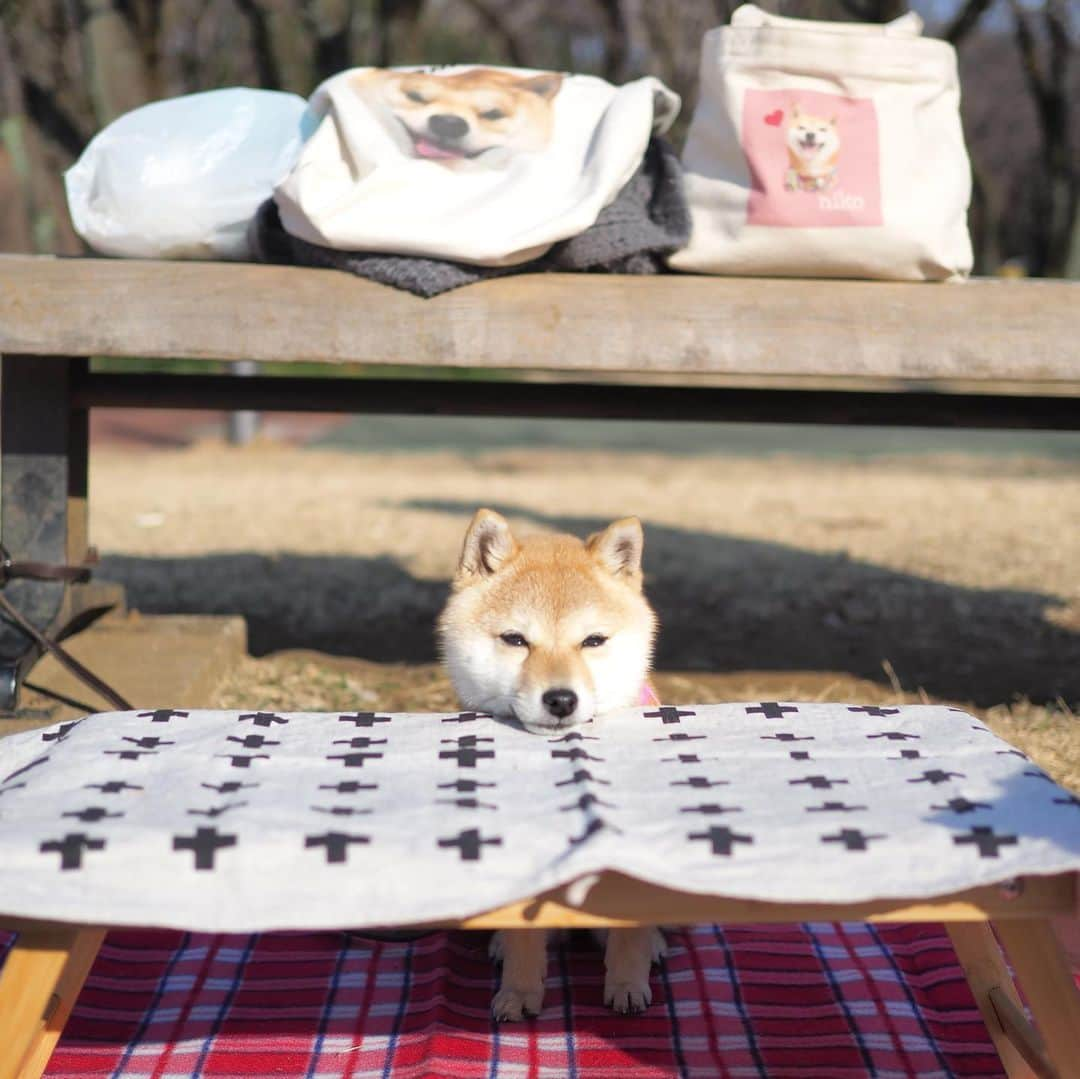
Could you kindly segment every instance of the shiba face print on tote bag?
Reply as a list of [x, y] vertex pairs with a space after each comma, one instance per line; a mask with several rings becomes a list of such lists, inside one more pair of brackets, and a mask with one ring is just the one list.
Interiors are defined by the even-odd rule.
[[700, 97], [683, 156], [693, 220], [692, 241], [669, 260], [674, 269], [713, 273], [927, 280], [961, 278], [971, 270], [971, 251], [966, 222], [971, 176], [959, 120], [959, 91], [954, 50], [943, 42], [921, 38], [921, 23], [913, 14], [886, 25], [826, 23], [769, 16], [750, 4], [737, 9], [730, 26], [709, 32], [703, 44]]

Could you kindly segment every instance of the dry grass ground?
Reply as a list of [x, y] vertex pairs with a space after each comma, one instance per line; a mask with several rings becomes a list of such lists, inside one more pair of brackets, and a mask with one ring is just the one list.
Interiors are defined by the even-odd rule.
[[671, 703], [724, 699], [944, 700], [970, 706], [1063, 782], [1080, 791], [1080, 466], [1074, 459], [923, 455], [854, 459], [704, 456], [558, 449], [392, 454], [290, 449], [264, 445], [237, 451], [207, 443], [188, 450], [135, 455], [106, 450], [92, 456], [92, 537], [105, 554], [105, 575], [126, 582], [132, 605], [151, 612], [244, 613], [255, 657], [236, 668], [221, 691], [220, 706], [437, 710], [452, 707], [451, 693], [436, 664], [431, 629], [471, 511], [480, 504], [500, 508], [519, 527], [588, 531], [616, 516], [635, 513], [645, 520], [647, 587], [662, 619], [658, 684]]

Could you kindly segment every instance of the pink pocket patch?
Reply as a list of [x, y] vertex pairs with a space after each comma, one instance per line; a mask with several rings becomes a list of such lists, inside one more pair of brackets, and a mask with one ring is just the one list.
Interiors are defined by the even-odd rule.
[[746, 223], [752, 225], [785, 227], [876, 226], [882, 225], [880, 184], [879, 135], [876, 111], [872, 101], [804, 90], [746, 90], [743, 106], [742, 140], [751, 180]]

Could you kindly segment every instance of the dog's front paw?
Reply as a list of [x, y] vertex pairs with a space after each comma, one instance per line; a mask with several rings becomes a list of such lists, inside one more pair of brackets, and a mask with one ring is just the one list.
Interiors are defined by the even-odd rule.
[[544, 992], [543, 983], [529, 989], [522, 989], [514, 987], [501, 987], [496, 993], [492, 1002], [492, 1015], [497, 1022], [520, 1021], [527, 1017], [539, 1015], [541, 1010]]
[[654, 927], [651, 931], [650, 940], [650, 956], [652, 964], [659, 964], [663, 958], [667, 955], [667, 942], [662, 931], [658, 928]]
[[492, 936], [489, 942], [488, 949], [488, 954], [490, 959], [497, 963], [502, 963], [504, 956], [504, 945], [502, 931], [496, 931]]
[[651, 988], [647, 979], [643, 982], [625, 981], [618, 981], [609, 977], [605, 980], [604, 995], [604, 1002], [616, 1012], [622, 1014], [640, 1014], [651, 1004], [652, 998]]

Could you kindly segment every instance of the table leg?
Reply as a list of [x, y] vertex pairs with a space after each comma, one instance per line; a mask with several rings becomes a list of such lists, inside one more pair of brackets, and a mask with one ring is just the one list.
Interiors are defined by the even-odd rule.
[[104, 930], [43, 923], [20, 927], [17, 938], [0, 972], [0, 1079], [36, 1079], [44, 1071], [104, 937]]

